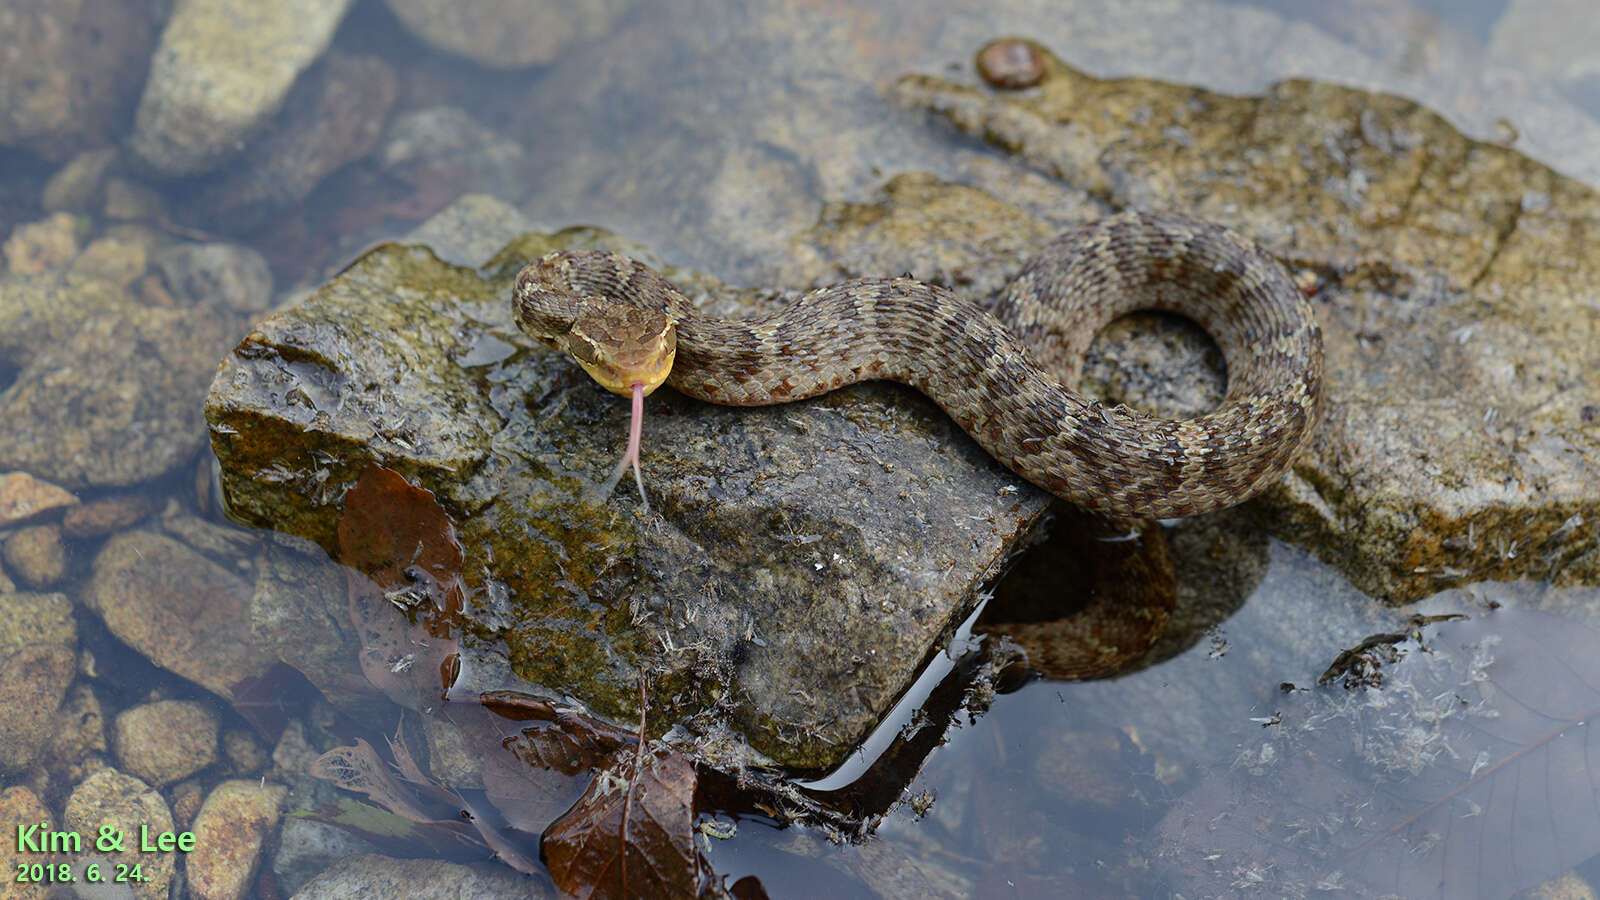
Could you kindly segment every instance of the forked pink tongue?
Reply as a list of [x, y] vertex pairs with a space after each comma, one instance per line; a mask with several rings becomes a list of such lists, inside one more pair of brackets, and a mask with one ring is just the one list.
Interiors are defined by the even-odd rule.
[[631, 416], [627, 449], [609, 478], [599, 489], [599, 494], [608, 497], [631, 464], [644, 509], [648, 512], [648, 501], [644, 492], [640, 467], [644, 390], [643, 384], [637, 382], [631, 385]]

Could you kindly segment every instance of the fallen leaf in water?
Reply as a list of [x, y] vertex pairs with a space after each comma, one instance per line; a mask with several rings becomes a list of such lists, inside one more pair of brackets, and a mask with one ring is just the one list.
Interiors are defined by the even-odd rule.
[[576, 805], [544, 832], [543, 853], [554, 881], [565, 894], [576, 897], [698, 897], [707, 868], [696, 847], [694, 796], [698, 778], [692, 761], [671, 750], [647, 751], [641, 759], [631, 746], [614, 754], [609, 765], [597, 775]]
[[1430, 626], [1422, 647], [1414, 640], [1395, 645], [1402, 657], [1386, 664], [1382, 688], [1330, 686], [1283, 697], [1280, 726], [1254, 730], [1229, 770], [1208, 777], [1179, 801], [1158, 826], [1162, 860], [1177, 891], [1204, 896], [1301, 896], [1322, 891], [1357, 890], [1415, 898], [1502, 898], [1536, 885], [1600, 853], [1600, 740], [1590, 727], [1600, 715], [1600, 636], [1566, 618], [1533, 611], [1508, 609]]
[[359, 660], [367, 680], [399, 704], [416, 710], [448, 688], [454, 682], [457, 644], [465, 592], [460, 576], [464, 555], [450, 518], [430, 492], [411, 485], [397, 472], [369, 463], [356, 485], [345, 494], [345, 509], [337, 527], [342, 563], [348, 568], [349, 614], [361, 644]]
[[456, 537], [453, 522], [430, 491], [410, 485], [399, 473], [370, 462], [355, 486], [344, 495], [344, 510], [337, 527], [341, 563], [370, 577], [384, 592], [409, 592], [412, 597], [426, 597], [437, 609], [458, 614], [462, 607], [463, 591], [460, 574], [465, 552]]
[[433, 823], [452, 820], [455, 812], [447, 805], [439, 805], [436, 798], [423, 799], [402, 784], [390, 771], [388, 766], [365, 740], [357, 738], [355, 745], [335, 747], [319, 756], [309, 767], [308, 774], [331, 783], [345, 790], [363, 794], [385, 809], [413, 823]]

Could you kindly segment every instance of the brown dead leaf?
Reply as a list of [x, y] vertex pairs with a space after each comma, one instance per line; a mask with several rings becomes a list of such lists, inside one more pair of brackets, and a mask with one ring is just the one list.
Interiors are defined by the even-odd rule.
[[555, 883], [566, 895], [582, 898], [665, 897], [698, 897], [708, 867], [696, 847], [694, 795], [698, 779], [693, 762], [671, 750], [648, 751], [639, 759], [634, 747], [614, 753], [610, 764], [597, 775], [576, 805], [544, 832], [543, 853]]
[[337, 526], [341, 563], [370, 577], [384, 592], [417, 592], [432, 601], [435, 608], [448, 613], [460, 613], [464, 591], [459, 577], [465, 556], [451, 520], [431, 492], [411, 485], [401, 474], [370, 462], [355, 487], [346, 493], [344, 512]]
[[368, 681], [400, 705], [415, 709], [450, 687], [456, 677], [457, 642], [465, 592], [460, 576], [464, 554], [449, 517], [430, 492], [411, 485], [396, 472], [370, 463], [355, 487], [346, 493], [345, 510], [337, 526], [342, 563], [348, 567], [349, 613], [361, 644], [359, 661]]

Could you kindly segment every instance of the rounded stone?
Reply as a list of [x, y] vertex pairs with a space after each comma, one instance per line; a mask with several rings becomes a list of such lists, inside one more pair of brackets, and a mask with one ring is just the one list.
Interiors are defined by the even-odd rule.
[[35, 593], [17, 592], [0, 594], [0, 660], [30, 644], [48, 644], [74, 648], [78, 642], [72, 602], [64, 595], [59, 593]]
[[44, 219], [15, 226], [3, 247], [8, 272], [13, 275], [33, 275], [64, 267], [79, 252], [78, 225], [76, 217], [67, 212], [58, 212]]
[[261, 861], [263, 846], [276, 829], [287, 788], [281, 785], [251, 780], [230, 780], [218, 785], [205, 800], [194, 821], [195, 849], [188, 855], [186, 869], [190, 885], [196, 896], [218, 900], [240, 900], [248, 895]]
[[130, 531], [111, 538], [96, 557], [89, 585], [80, 598], [85, 606], [100, 615], [113, 634], [155, 663], [224, 697], [232, 697], [231, 687], [242, 680], [261, 675], [272, 663], [271, 658], [251, 642], [249, 608], [251, 587], [236, 575], [171, 538], [143, 531]]
[[977, 54], [976, 63], [980, 76], [992, 87], [1008, 90], [1017, 90], [1037, 86], [1045, 77], [1045, 65], [1043, 56], [1032, 42], [1019, 39], [1001, 39], [987, 45]]
[[295, 892], [295, 900], [349, 900], [377, 896], [404, 896], [418, 900], [484, 900], [497, 897], [554, 897], [554, 891], [537, 880], [530, 880], [503, 866], [480, 864], [470, 866], [430, 859], [401, 859], [370, 854], [345, 858]]
[[71, 508], [63, 515], [61, 526], [64, 535], [71, 538], [86, 538], [99, 536], [122, 530], [135, 524], [154, 512], [154, 504], [145, 496], [138, 494], [125, 494], [100, 498]]
[[76, 658], [70, 649], [59, 645], [31, 644], [11, 654], [0, 663], [0, 772], [15, 773], [24, 770], [37, 760], [39, 752], [54, 730], [57, 711], [75, 673]]
[[52, 524], [23, 527], [6, 538], [0, 552], [9, 568], [22, 581], [32, 588], [44, 588], [55, 584], [65, 575], [66, 555], [58, 526]]
[[106, 144], [125, 128], [125, 116], [134, 101], [153, 42], [154, 28], [148, 11], [152, 4], [107, 0], [8, 0], [0, 5], [0, 35], [5, 35], [5, 53], [0, 54], [0, 145], [23, 147], [51, 161], [64, 161], [82, 150]]
[[228, 243], [180, 244], [162, 252], [155, 258], [155, 265], [160, 270], [173, 297], [183, 306], [216, 307], [242, 312], [259, 313], [268, 309], [272, 302], [273, 281], [268, 263], [261, 254], [247, 247]]
[[25, 472], [12, 472], [0, 476], [0, 528], [24, 522], [48, 510], [71, 506], [77, 502], [77, 498], [69, 492], [50, 483], [37, 479]]
[[199, 702], [168, 700], [132, 707], [117, 716], [113, 724], [114, 744], [119, 768], [156, 786], [166, 785], [180, 780], [212, 764], [217, 759], [218, 741], [218, 723], [212, 712]]
[[[139, 852], [138, 838], [142, 827], [152, 834], [174, 831], [174, 823], [169, 807], [158, 792], [140, 779], [112, 769], [105, 769], [88, 776], [74, 788], [66, 803], [62, 827], [85, 834], [85, 853], [74, 860], [75, 867], [98, 863], [103, 871], [114, 871], [116, 864], [139, 865], [143, 880], [132, 895], [141, 898], [167, 898], [180, 853]], [[120, 834], [121, 851], [97, 845], [96, 838], [102, 834]]]

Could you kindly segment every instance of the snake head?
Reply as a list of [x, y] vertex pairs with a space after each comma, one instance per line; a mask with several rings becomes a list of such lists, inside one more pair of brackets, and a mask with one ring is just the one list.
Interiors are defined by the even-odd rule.
[[560, 344], [604, 389], [629, 397], [635, 384], [643, 385], [643, 395], [652, 393], [669, 376], [676, 354], [676, 330], [673, 320], [662, 312], [633, 306], [604, 303], [596, 298], [584, 301], [569, 331], [558, 340]]

